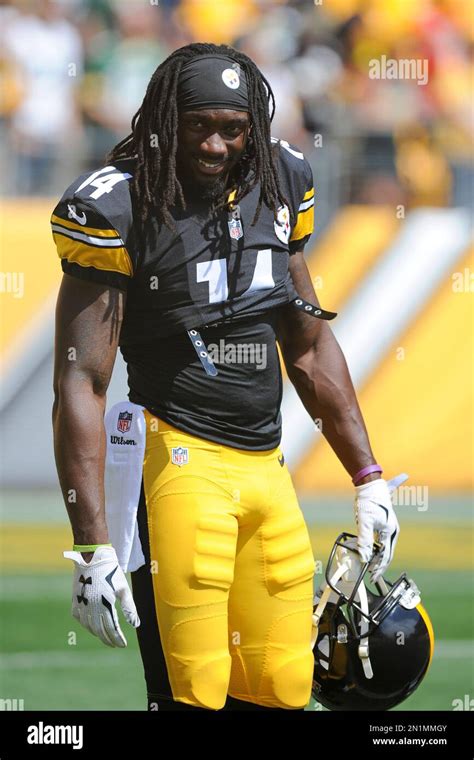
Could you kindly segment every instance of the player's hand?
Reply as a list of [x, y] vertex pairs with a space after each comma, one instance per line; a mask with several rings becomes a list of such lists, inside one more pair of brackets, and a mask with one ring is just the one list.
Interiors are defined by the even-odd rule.
[[372, 582], [377, 581], [392, 561], [400, 529], [398, 521], [392, 504], [391, 493], [409, 477], [403, 473], [387, 483], [384, 479], [380, 478], [355, 487], [356, 493], [354, 505], [355, 521], [357, 526], [358, 538], [357, 543], [360, 557], [363, 562], [370, 562], [374, 550], [373, 545], [375, 540], [383, 545], [373, 558], [369, 568]]
[[79, 551], [64, 551], [64, 558], [72, 559], [75, 563], [72, 596], [72, 616], [94, 635], [98, 636], [107, 646], [127, 647], [127, 642], [119, 624], [115, 603], [118, 597], [127, 622], [136, 628], [141, 624], [126, 577], [119, 564], [114, 547], [103, 546], [96, 549], [90, 562], [86, 562]]

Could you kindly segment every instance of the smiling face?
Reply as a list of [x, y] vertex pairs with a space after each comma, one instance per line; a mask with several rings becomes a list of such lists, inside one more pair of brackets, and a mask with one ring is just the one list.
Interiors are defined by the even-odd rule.
[[201, 199], [216, 200], [224, 192], [230, 172], [235, 167], [245, 150], [250, 126], [249, 112], [226, 109], [210, 109], [181, 112], [179, 116], [178, 134], [177, 167], [178, 174], [185, 184], [198, 191]]

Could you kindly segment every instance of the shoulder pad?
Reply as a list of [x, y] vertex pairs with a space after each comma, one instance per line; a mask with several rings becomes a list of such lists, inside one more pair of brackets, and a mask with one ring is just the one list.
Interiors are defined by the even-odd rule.
[[132, 203], [129, 184], [134, 164], [133, 160], [122, 160], [98, 170], [81, 175], [68, 187], [53, 212], [51, 219], [53, 235], [64, 272], [77, 277], [126, 289], [135, 269], [135, 256], [132, 236], [133, 222]]
[[124, 239], [128, 237], [133, 221], [132, 206], [129, 183], [133, 175], [135, 161], [131, 159], [118, 161], [91, 173], [89, 172], [80, 176], [67, 188], [61, 200], [67, 199], [74, 203], [74, 201], [82, 201], [90, 208], [109, 222], [111, 227], [115, 228]]

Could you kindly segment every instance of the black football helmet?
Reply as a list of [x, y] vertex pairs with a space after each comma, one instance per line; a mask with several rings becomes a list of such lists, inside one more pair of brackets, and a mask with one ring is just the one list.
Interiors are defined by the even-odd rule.
[[[414, 582], [403, 573], [393, 584], [380, 577], [375, 583], [376, 593], [367, 588], [364, 577], [371, 562], [363, 563], [358, 553], [356, 535], [342, 532], [337, 538], [330, 555], [325, 574], [325, 581], [314, 598], [313, 631], [314, 670], [312, 694], [315, 699], [330, 710], [339, 711], [389, 710], [407, 698], [418, 686], [428, 670], [434, 649], [434, 635], [430, 618], [420, 602], [420, 593]], [[371, 560], [380, 548], [376, 543]]]

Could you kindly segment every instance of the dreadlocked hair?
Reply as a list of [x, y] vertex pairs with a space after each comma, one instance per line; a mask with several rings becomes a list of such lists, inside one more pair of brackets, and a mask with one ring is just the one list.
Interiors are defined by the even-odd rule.
[[[136, 166], [131, 186], [132, 198], [142, 229], [149, 218], [154, 217], [169, 228], [174, 230], [174, 221], [169, 210], [177, 204], [186, 209], [182, 186], [176, 174], [176, 156], [178, 144], [178, 119], [177, 94], [179, 75], [184, 64], [199, 55], [224, 54], [233, 59], [245, 73], [248, 85], [249, 111], [252, 128], [248, 137], [246, 149], [237, 166], [232, 189], [237, 191], [232, 203], [236, 204], [259, 181], [261, 189], [252, 225], [258, 221], [263, 202], [276, 214], [279, 206], [288, 204], [282, 193], [277, 168], [273, 159], [270, 127], [275, 111], [275, 99], [269, 83], [249, 57], [229, 46], [206, 43], [193, 43], [178, 49], [159, 65], [150, 80], [141, 107], [133, 117], [131, 124], [131, 133], [116, 145], [107, 156], [108, 163], [127, 158], [136, 158]], [[213, 207], [222, 208], [227, 204], [224, 198]]]

